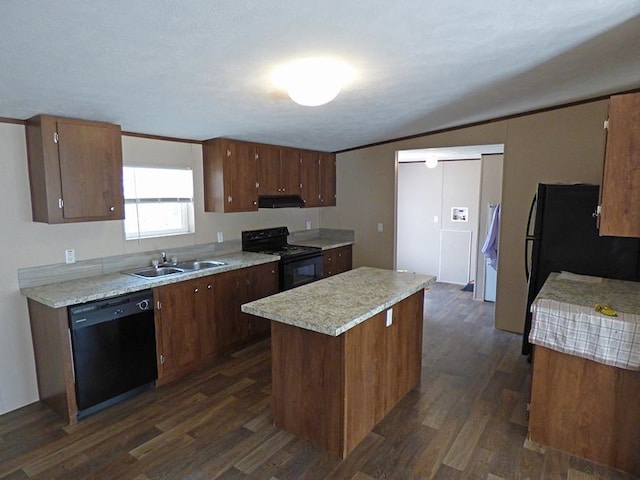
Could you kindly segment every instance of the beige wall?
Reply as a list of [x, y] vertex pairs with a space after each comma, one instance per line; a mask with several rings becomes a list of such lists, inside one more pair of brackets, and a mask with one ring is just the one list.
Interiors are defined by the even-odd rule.
[[[394, 268], [394, 229], [390, 222], [394, 222], [395, 206], [395, 151], [408, 149], [501, 143], [505, 144], [502, 199], [502, 219], [496, 312], [496, 327], [507, 331], [522, 332], [526, 299], [526, 283], [524, 277], [524, 233], [529, 204], [538, 182], [573, 182], [600, 183], [603, 160], [604, 144], [603, 121], [606, 115], [607, 102], [601, 101], [448, 132], [416, 138], [339, 154], [337, 158], [338, 192], [338, 207], [320, 211], [321, 226], [329, 228], [351, 228], [355, 230], [354, 266], [368, 265], [386, 268]], [[376, 222], [385, 221], [385, 232], [376, 234]]]
[[92, 222], [61, 225], [49, 225], [31, 221], [31, 213], [24, 126], [0, 123], [0, 184], [3, 200], [0, 204], [0, 217], [2, 224], [2, 234], [0, 272], [0, 366], [0, 414], [38, 400], [35, 371], [26, 300], [19, 292], [17, 269], [64, 262], [64, 249], [75, 248], [77, 261], [143, 251], [169, 250], [173, 247], [194, 245], [215, 242], [216, 232], [223, 232], [226, 240], [239, 239], [242, 230], [270, 226], [287, 225], [292, 231], [305, 229], [306, 220], [310, 220], [313, 228], [319, 228], [319, 209], [285, 209], [231, 214], [205, 213], [203, 204], [202, 153], [200, 145], [123, 136], [123, 153], [125, 163], [143, 165], [172, 165], [191, 166], [194, 171], [195, 191], [196, 233], [192, 235], [135, 241], [124, 241], [123, 221]]

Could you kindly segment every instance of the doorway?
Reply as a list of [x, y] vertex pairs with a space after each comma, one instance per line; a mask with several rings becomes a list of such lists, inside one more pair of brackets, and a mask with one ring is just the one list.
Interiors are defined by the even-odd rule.
[[458, 284], [474, 291], [474, 300], [495, 301], [494, 291], [497, 273], [487, 262], [481, 250], [490, 227], [492, 212], [500, 202], [502, 180], [503, 144], [409, 150], [397, 152], [396, 236], [395, 249], [395, 268], [425, 274], [436, 275], [437, 281]]

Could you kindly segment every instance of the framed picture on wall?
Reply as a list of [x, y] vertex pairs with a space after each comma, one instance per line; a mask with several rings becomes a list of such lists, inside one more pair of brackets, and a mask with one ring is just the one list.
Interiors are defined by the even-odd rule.
[[468, 207], [452, 207], [451, 212], [451, 221], [456, 222], [468, 222]]

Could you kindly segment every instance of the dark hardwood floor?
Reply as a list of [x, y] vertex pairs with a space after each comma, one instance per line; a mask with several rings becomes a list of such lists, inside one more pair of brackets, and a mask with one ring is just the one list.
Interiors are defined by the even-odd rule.
[[529, 366], [520, 354], [520, 336], [492, 329], [493, 304], [472, 301], [471, 292], [463, 292], [458, 285], [435, 284], [426, 294], [422, 381], [374, 429], [343, 462], [273, 426], [270, 405], [270, 354], [268, 341], [260, 342], [183, 380], [142, 395], [87, 418], [70, 427], [39, 403], [0, 416], [0, 478], [7, 479], [237, 479], [471, 479], [504, 480], [519, 479], [615, 480], [635, 478], [554, 450], [542, 448], [526, 443], [526, 401], [529, 385]]

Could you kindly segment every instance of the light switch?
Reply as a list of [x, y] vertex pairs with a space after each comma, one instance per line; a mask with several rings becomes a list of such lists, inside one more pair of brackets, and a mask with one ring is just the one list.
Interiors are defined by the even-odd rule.
[[438, 223], [439, 219], [438, 215], [434, 215], [433, 220], [434, 223]]
[[377, 231], [379, 232], [383, 232], [383, 223], [378, 223], [377, 226]]
[[223, 243], [224, 241], [224, 237], [223, 232], [217, 232], [217, 242], [219, 243]]

